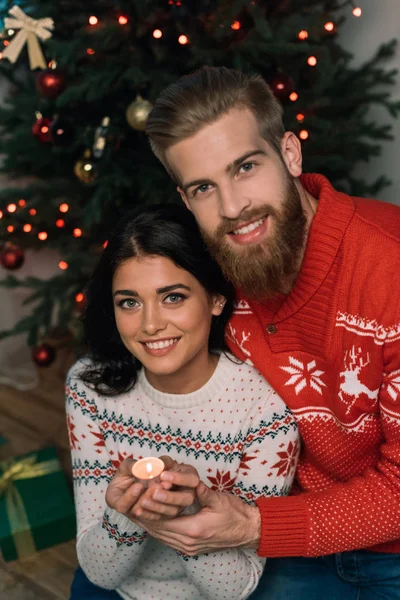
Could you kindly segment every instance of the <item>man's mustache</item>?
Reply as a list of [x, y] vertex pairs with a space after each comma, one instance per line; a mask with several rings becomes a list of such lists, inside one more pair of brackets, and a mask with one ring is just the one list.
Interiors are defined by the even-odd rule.
[[243, 212], [238, 218], [232, 219], [225, 217], [222, 218], [222, 221], [218, 227], [215, 233], [216, 237], [221, 237], [225, 235], [230, 233], [241, 226], [245, 223], [269, 216], [276, 216], [276, 210], [274, 207], [265, 204], [265, 205]]

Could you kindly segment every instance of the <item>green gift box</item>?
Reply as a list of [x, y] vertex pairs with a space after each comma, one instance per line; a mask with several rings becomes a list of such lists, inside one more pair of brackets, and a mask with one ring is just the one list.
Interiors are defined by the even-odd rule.
[[42, 549], [73, 539], [76, 535], [76, 523], [74, 503], [54, 448], [46, 448], [39, 451], [10, 459], [0, 461], [0, 546], [4, 560], [9, 561], [24, 557]]

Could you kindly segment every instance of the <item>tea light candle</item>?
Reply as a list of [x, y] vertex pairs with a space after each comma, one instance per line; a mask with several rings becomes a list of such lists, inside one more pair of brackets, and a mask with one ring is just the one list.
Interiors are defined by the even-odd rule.
[[136, 462], [132, 467], [132, 473], [136, 480], [141, 483], [146, 487], [151, 483], [160, 481], [159, 477], [164, 470], [165, 466], [162, 460], [158, 458], [154, 457], [144, 457]]

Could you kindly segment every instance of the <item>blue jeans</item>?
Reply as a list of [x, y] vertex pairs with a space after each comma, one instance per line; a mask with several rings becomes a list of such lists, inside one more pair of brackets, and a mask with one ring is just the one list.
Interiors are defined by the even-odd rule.
[[75, 573], [71, 588], [70, 600], [121, 600], [121, 596], [113, 590], [109, 590], [101, 588], [93, 584], [87, 577], [81, 567], [78, 567]]
[[400, 600], [400, 554], [389, 554], [377, 553], [361, 550], [340, 553], [318, 558], [282, 558], [268, 559], [264, 573], [256, 590], [248, 600]]

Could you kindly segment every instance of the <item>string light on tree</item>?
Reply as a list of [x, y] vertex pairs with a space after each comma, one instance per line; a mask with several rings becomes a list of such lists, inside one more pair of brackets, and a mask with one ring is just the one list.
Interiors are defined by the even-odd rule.
[[28, 224], [24, 224], [23, 229], [24, 232], [27, 233], [31, 232], [32, 230], [32, 225], [27, 223]]
[[7, 230], [9, 233], [13, 233], [15, 228], [14, 227], [13, 225], [9, 225], [7, 226]]
[[63, 260], [61, 260], [58, 264], [58, 265], [61, 270], [65, 270], [68, 269], [68, 265], [69, 266], [67, 262]]
[[65, 226], [65, 221], [62, 219], [57, 219], [55, 222], [56, 227], [60, 228], [64, 228]]
[[80, 314], [86, 308], [87, 300], [87, 299], [84, 293], [80, 292], [75, 295], [75, 297], [76, 307]]
[[99, 22], [97, 17], [93, 15], [92, 14], [89, 18], [89, 24], [93, 26], [97, 24], [99, 23], [97, 22]]
[[0, 219], [4, 218], [3, 217], [3, 213], [4, 215], [3, 211], [0, 210]]
[[126, 16], [122, 15], [121, 14], [118, 18], [118, 23], [121, 25], [126, 25], [128, 22], [128, 18]]
[[236, 31], [237, 31], [241, 28], [241, 24], [240, 21], [235, 21], [231, 24], [231, 28]]
[[42, 231], [38, 233], [38, 236], [39, 240], [44, 241], [48, 238], [48, 233], [44, 231]]
[[187, 36], [183, 34], [179, 36], [178, 39], [179, 44], [184, 45], [188, 44], [189, 40]]
[[61, 203], [59, 206], [59, 211], [62, 213], [67, 213], [69, 209], [69, 205], [66, 203]]
[[12, 213], [16, 212], [17, 208], [17, 205], [14, 203], [10, 203], [7, 207], [7, 211], [10, 213]]
[[305, 30], [301, 30], [297, 35], [298, 39], [302, 41], [306, 40], [309, 36], [308, 32]]
[[309, 132], [306, 130], [301, 130], [299, 134], [299, 138], [304, 141], [305, 140], [307, 140], [309, 136]]
[[308, 65], [313, 67], [317, 65], [317, 58], [314, 56], [310, 56], [307, 60]]
[[63, 119], [57, 117], [50, 125], [49, 132], [50, 141], [52, 141], [55, 145], [64, 146], [68, 145], [73, 141], [74, 131], [71, 123]]
[[272, 80], [270, 83], [270, 86], [275, 96], [280, 99], [283, 100], [287, 99], [291, 95], [295, 88], [295, 83], [293, 79], [289, 76], [283, 73], [278, 73]]
[[324, 28], [327, 32], [331, 32], [330, 33], [334, 31], [335, 27], [334, 23], [331, 21], [329, 21], [324, 24]]
[[37, 213], [36, 209], [32, 208], [30, 210], [29, 208], [29, 213], [31, 216], [35, 216]]
[[79, 228], [74, 228], [73, 232], [73, 236], [76, 238], [78, 238], [82, 236], [82, 230]]
[[361, 17], [362, 15], [362, 11], [361, 7], [359, 7], [355, 6], [352, 11], [353, 15], [356, 17]]
[[160, 39], [162, 36], [163, 35], [161, 30], [159, 29], [155, 29], [152, 34], [155, 39]]
[[300, 123], [302, 123], [304, 121], [305, 117], [306, 116], [302, 113], [298, 113], [296, 116], [297, 121]]
[[289, 99], [293, 102], [297, 101], [298, 99], [298, 94], [296, 92], [292, 92], [289, 97]]
[[23, 208], [27, 207], [26, 206], [26, 201], [24, 199], [20, 199], [18, 202], [18, 205]]

